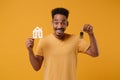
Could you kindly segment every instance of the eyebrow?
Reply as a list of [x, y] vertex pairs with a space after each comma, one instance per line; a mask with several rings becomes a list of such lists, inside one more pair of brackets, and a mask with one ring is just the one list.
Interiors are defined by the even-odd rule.
[[[60, 21], [56, 19], [54, 20], [52, 21]], [[61, 21], [63, 22], [67, 20], [65, 20], [65, 19]]]

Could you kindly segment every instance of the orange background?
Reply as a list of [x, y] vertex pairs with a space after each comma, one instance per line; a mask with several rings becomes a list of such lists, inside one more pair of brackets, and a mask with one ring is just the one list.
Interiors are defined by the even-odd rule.
[[[99, 57], [95, 58], [82, 54], [81, 53], [78, 57], [77, 74], [77, 80], [120, 80], [120, 49], [119, 44], [120, 46], [120, 1], [118, 0], [0, 0], [0, 52], [0, 80], [42, 80], [43, 78], [43, 66], [41, 70], [37, 72], [33, 70], [31, 65], [30, 64], [25, 42], [28, 37], [32, 36], [32, 30], [37, 26], [39, 26], [43, 28], [44, 36], [48, 34], [54, 32], [52, 31], [51, 22], [51, 9], [55, 8], [56, 7], [64, 7], [70, 10], [69, 23], [69, 27], [68, 27], [66, 32], [75, 34], [79, 34], [81, 28], [84, 24], [88, 23], [94, 26], [94, 31], [97, 41], [99, 49], [100, 55]], [[35, 45], [34, 50], [38, 41], [38, 40], [39, 39], [35, 40]], [[85, 34], [85, 38], [88, 40], [87, 34]]]

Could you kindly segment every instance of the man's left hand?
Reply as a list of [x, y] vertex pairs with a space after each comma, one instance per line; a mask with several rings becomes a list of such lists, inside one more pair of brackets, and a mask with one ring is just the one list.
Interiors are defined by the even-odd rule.
[[83, 27], [83, 31], [89, 33], [87, 34], [92, 34], [93, 32], [93, 27], [89, 24], [85, 24]]

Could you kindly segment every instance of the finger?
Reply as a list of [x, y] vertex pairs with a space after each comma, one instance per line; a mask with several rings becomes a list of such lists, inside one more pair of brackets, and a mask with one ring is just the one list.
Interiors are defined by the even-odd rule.
[[86, 30], [89, 31], [90, 27], [88, 24]]
[[32, 47], [33, 45], [33, 43], [29, 42], [27, 42], [26, 45], [28, 47]]
[[26, 47], [30, 47], [31, 44], [30, 43], [26, 43]]
[[93, 28], [90, 24], [89, 26], [89, 30], [87, 31], [92, 31], [93, 29]]
[[94, 30], [93, 29], [92, 25], [90, 28], [90, 31]]
[[83, 27], [83, 31], [86, 31], [86, 23]]
[[89, 25], [87, 24], [85, 24], [83, 29], [85, 32], [88, 31], [89, 27]]
[[93, 27], [89, 24], [85, 24], [84, 26], [84, 30], [85, 32], [89, 32], [93, 31]]
[[28, 38], [27, 41], [34, 42], [34, 39], [32, 38]]
[[31, 45], [34, 44], [34, 41], [31, 41], [29, 38], [26, 42], [27, 47], [30, 43]]
[[30, 42], [34, 42], [34, 39], [30, 39]]
[[32, 42], [28, 41], [26, 42], [26, 46], [28, 46], [32, 44], [30, 43]]

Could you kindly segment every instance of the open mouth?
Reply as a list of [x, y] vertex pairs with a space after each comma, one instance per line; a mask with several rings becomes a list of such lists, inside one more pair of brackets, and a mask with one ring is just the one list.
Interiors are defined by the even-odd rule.
[[62, 35], [64, 32], [64, 30], [62, 30], [58, 29], [57, 31], [56, 29], [56, 34], [58, 35]]
[[64, 33], [64, 28], [57, 28], [56, 30], [56, 34], [59, 35], [63, 35]]

